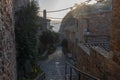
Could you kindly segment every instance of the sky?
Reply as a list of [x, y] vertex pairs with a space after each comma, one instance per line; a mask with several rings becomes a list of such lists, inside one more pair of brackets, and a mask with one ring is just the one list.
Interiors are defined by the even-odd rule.
[[[45, 9], [48, 11], [51, 11], [58, 10], [70, 7], [74, 5], [74, 4], [79, 2], [79, 0], [39, 0], [40, 8], [40, 9], [42, 12], [44, 8]], [[68, 11], [71, 11], [69, 10], [65, 11], [63, 11], [55, 13], [50, 13], [46, 15], [49, 17], [62, 18], [65, 16]]]
[[[39, 1], [40, 11], [43, 11], [45, 9], [48, 11], [53, 11], [62, 9], [70, 7], [73, 7], [76, 3], [79, 4], [82, 2], [87, 1], [85, 0], [37, 0]], [[65, 10], [67, 11], [63, 11], [54, 13], [47, 13], [47, 17], [60, 18], [64, 18], [64, 16], [71, 10]], [[53, 21], [59, 21], [62, 19], [56, 19]], [[42, 13], [40, 13], [40, 16], [42, 16]], [[92, 4], [94, 1], [95, 0], [93, 0]], [[56, 23], [55, 25], [57, 25]], [[60, 25], [59, 23], [58, 25]], [[53, 19], [52, 18], [52, 20], [53, 20]]]
[[[74, 6], [77, 2], [78, 5], [80, 2], [83, 2], [87, 0], [39, 0], [40, 10], [41, 11], [43, 11], [45, 8], [47, 11], [51, 11], [58, 10], [70, 7]], [[63, 18], [70, 10], [65, 10], [67, 11], [63, 11], [55, 13], [48, 13], [47, 16], [48, 17]], [[42, 16], [42, 13], [39, 14]], [[93, 1], [94, 1], [95, 0], [93, 0]]]

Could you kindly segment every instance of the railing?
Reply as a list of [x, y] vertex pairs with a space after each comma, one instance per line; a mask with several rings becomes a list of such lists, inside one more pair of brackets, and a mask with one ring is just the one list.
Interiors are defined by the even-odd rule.
[[[87, 73], [82, 71], [77, 68], [72, 64], [70, 62], [66, 61], [65, 66], [65, 80], [81, 80], [83, 76], [85, 79], [82, 80], [99, 80], [101, 80]], [[75, 71], [76, 75], [76, 79], [73, 79], [73, 71]], [[69, 73], [68, 73], [67, 69], [68, 71], [68, 65], [69, 67]], [[69, 74], [69, 77], [67, 79], [67, 74]], [[87, 78], [88, 79], [86, 79], [86, 78]]]
[[34, 80], [45, 80], [45, 73], [44, 72], [42, 73], [35, 78]]
[[86, 47], [94, 46], [98, 46], [106, 50], [106, 51], [110, 51], [109, 50], [110, 43], [105, 42], [99, 43], [95, 42], [97, 43], [84, 43], [84, 45], [88, 46]]

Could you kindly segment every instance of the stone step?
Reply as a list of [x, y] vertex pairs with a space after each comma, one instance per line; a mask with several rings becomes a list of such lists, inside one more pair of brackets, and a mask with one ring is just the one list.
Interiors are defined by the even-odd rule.
[[[66, 78], [66, 80], [70, 80], [70, 75], [65, 75], [67, 76], [61, 75], [50, 75], [46, 76], [46, 79], [44, 80], [65, 80], [65, 76]], [[72, 80], [77, 80], [77, 76], [76, 75], [72, 75]]]
[[61, 75], [62, 76], [58, 75], [50, 75], [46, 76], [46, 79], [44, 80], [65, 80], [65, 76]]

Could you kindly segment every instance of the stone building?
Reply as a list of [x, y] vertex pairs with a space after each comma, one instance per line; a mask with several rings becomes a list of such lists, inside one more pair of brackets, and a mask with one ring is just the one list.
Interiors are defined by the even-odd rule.
[[78, 43], [79, 42], [86, 43], [92, 45], [99, 46], [103, 48], [108, 51], [109, 51], [110, 41], [110, 35], [111, 19], [111, 10], [106, 11], [94, 12], [85, 16], [80, 17], [78, 20], [78, 31], [76, 36], [77, 36]]
[[[112, 24], [110, 32], [111, 32], [110, 38], [111, 36], [110, 49], [110, 53], [106, 52], [98, 47], [91, 47], [91, 50], [90, 48], [86, 49], [84, 45], [80, 44], [77, 50], [77, 65], [80, 70], [83, 70], [98, 77], [102, 80], [118, 80], [120, 79], [119, 75], [120, 77], [120, 46], [119, 48], [120, 42], [120, 36], [119, 38], [120, 30], [120, 26], [119, 28], [120, 24], [119, 22], [120, 18], [119, 14], [120, 12], [119, 10], [120, 6], [120, 1], [114, 0], [113, 1], [112, 22], [111, 22]], [[84, 70], [83, 68], [84, 66]]]
[[111, 51], [113, 54], [113, 60], [119, 64], [120, 66], [120, 36], [119, 38], [120, 32], [120, 21], [119, 23], [120, 19], [120, 14], [119, 16], [120, 12], [120, 1], [116, 0], [113, 0], [113, 11], [112, 15], [113, 13], [112, 22], [111, 35]]
[[17, 75], [16, 74], [16, 62], [15, 47], [15, 43], [14, 30], [13, 15], [12, 7], [13, 8], [12, 0], [0, 0], [0, 80], [16, 80]]
[[14, 11], [16, 11], [20, 9], [20, 8], [24, 6], [24, 7], [28, 5], [27, 4], [31, 1], [29, 0], [13, 0], [14, 7]]
[[[65, 18], [63, 20], [61, 26], [60, 32], [62, 33], [63, 37], [63, 38], [67, 38], [69, 42], [70, 41], [71, 41], [75, 44], [80, 43], [86, 43], [90, 45], [100, 46], [101, 47], [108, 51], [109, 51], [110, 39], [110, 34], [111, 18], [111, 9], [107, 10], [98, 10], [92, 11], [89, 13], [88, 11], [86, 14], [86, 11], [83, 15], [82, 10], [78, 8], [74, 10], [67, 14]], [[71, 38], [69, 38], [70, 35]], [[67, 35], [68, 37], [66, 37]]]
[[[65, 26], [66, 24], [65, 22], [62, 28], [62, 29], [64, 37], [65, 38], [68, 40], [68, 47], [69, 53], [71, 53], [76, 56], [76, 65], [78, 69], [82, 71], [90, 74], [94, 76], [99, 78], [101, 80], [118, 80], [120, 79], [119, 75], [120, 77], [120, 49], [119, 44], [120, 46], [120, 40], [119, 35], [120, 33], [119, 28], [120, 30], [119, 17], [120, 19], [119, 12], [120, 14], [119, 7], [120, 1], [114, 0], [113, 1], [113, 11], [101, 12], [92, 15], [86, 16], [77, 17], [76, 21], [71, 24], [71, 23], [69, 23], [70, 25]], [[91, 39], [89, 38], [91, 37], [95, 37], [96, 40], [97, 38], [94, 36], [97, 35], [98, 39], [102, 36], [103, 39], [101, 40], [99, 41], [106, 42], [107, 39], [108, 38], [106, 36], [111, 37], [111, 43], [110, 48], [111, 48], [110, 52], [109, 52], [105, 50], [101, 47], [100, 48], [99, 43], [97, 46], [92, 44], [85, 44], [84, 41], [84, 31], [87, 35], [87, 37], [94, 42], [97, 40], [93, 41], [93, 38]], [[89, 79], [85, 79], [84, 75], [83, 77], [82, 75], [81, 80], [87, 80]], [[111, 24], [109, 23], [112, 23], [112, 29], [111, 27]], [[111, 15], [112, 17], [112, 22], [111, 21]], [[113, 15], [110, 14], [113, 13]], [[68, 20], [70, 18], [69, 16]], [[106, 38], [104, 38], [105, 35]], [[106, 39], [106, 40], [102, 40], [105, 39]], [[110, 34], [111, 32], [111, 36]], [[100, 36], [98, 36], [99, 34]]]
[[50, 26], [50, 20], [43, 17], [39, 17], [39, 22], [42, 27], [41, 26], [41, 31], [46, 31]]
[[[111, 11], [103, 11], [99, 12], [94, 12], [84, 16], [80, 16], [80, 18], [78, 18], [78, 27], [77, 29], [79, 38], [77, 39], [81, 42], [85, 42], [85, 37], [88, 37], [88, 41], [86, 42], [91, 43], [96, 43], [94, 42], [98, 43], [102, 41], [104, 42], [108, 42], [106, 41], [109, 40], [110, 34], [111, 18]], [[105, 40], [99, 37], [105, 37], [109, 39], [105, 39]]]

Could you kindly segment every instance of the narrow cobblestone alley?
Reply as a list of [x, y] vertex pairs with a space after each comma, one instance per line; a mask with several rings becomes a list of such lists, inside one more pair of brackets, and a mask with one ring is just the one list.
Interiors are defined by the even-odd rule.
[[120, 0], [0, 0], [0, 80], [120, 80]]
[[62, 52], [62, 48], [60, 47], [58, 47], [56, 51], [47, 58], [49, 59], [44, 60], [39, 62], [43, 71], [45, 72], [46, 76], [46, 80], [64, 80], [65, 70], [65, 58], [63, 53]]

